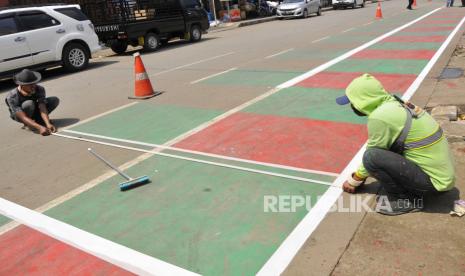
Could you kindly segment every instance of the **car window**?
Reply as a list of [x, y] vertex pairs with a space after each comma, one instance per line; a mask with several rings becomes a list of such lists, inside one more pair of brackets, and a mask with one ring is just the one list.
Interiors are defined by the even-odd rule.
[[44, 28], [56, 25], [59, 25], [60, 23], [59, 21], [44, 13], [40, 12], [36, 12], [32, 13], [20, 14], [19, 17], [22, 27], [26, 30], [30, 30]]
[[16, 23], [13, 16], [9, 17], [0, 18], [0, 36], [16, 33], [18, 30]]
[[181, 0], [181, 4], [183, 8], [195, 8], [196, 6], [199, 7], [201, 6], [199, 1], [197, 0]]
[[56, 11], [74, 19], [80, 21], [84, 21], [89, 20], [87, 16], [79, 9], [75, 7], [70, 7], [72, 8], [58, 8], [54, 10]]

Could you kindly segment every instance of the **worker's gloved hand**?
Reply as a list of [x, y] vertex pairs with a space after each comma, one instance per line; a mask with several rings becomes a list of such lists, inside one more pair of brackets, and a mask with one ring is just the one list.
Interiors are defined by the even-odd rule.
[[39, 129], [39, 133], [43, 136], [47, 136], [51, 134], [50, 130], [47, 128], [43, 126], [40, 126]]
[[367, 179], [359, 177], [355, 172], [353, 173], [352, 173], [348, 180], [343, 184], [343, 190], [348, 193], [355, 193], [358, 187], [359, 187], [365, 183], [363, 182]]

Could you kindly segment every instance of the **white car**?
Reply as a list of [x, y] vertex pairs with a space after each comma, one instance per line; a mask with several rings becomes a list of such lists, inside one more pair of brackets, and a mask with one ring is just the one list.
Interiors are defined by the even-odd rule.
[[41, 69], [60, 64], [68, 71], [78, 71], [87, 67], [91, 54], [101, 49], [94, 27], [91, 22], [81, 11], [79, 5], [44, 5], [24, 8], [16, 8], [12, 7], [0, 10], [0, 76], [10, 76], [24, 68], [35, 69]]
[[284, 0], [279, 6], [278, 4], [276, 15], [279, 18], [277, 19], [296, 17], [306, 18], [309, 14], [316, 13], [319, 17], [321, 14], [321, 5], [320, 0]]
[[344, 8], [348, 7], [355, 8], [359, 5], [362, 9], [365, 5], [365, 0], [332, 0], [332, 5], [333, 9]]

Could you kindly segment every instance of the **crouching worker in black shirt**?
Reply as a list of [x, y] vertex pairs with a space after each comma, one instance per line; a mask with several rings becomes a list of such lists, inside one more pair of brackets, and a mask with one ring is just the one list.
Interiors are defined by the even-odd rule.
[[45, 89], [37, 84], [41, 79], [41, 74], [27, 69], [25, 69], [14, 76], [14, 82], [19, 86], [7, 94], [6, 103], [10, 112], [10, 117], [14, 120], [24, 124], [24, 127], [28, 127], [32, 130], [35, 130], [44, 136], [50, 135], [52, 133], [56, 132], [56, 127], [50, 122], [49, 115], [59, 104], [59, 99], [56, 97], [46, 97]]

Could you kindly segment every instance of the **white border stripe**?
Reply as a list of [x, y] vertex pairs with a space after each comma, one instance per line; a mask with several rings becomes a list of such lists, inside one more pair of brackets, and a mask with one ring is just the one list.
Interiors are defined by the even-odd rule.
[[[284, 271], [305, 242], [324, 218], [331, 207], [342, 193], [342, 189], [338, 188], [330, 187], [310, 211], [291, 233], [257, 274], [265, 276], [272, 275], [279, 275]], [[459, 24], [449, 36], [433, 57], [428, 63], [404, 95], [404, 99], [410, 99], [426, 76], [437, 61], [448, 45], [465, 21], [465, 16]], [[359, 165], [362, 161], [362, 157], [366, 147], [366, 142], [347, 166], [333, 184], [341, 188], [342, 185], [352, 172], [356, 170]], [[427, 16], [441, 9], [439, 8], [427, 14]]]
[[195, 84], [200, 82], [211, 78], [214, 77], [227, 73], [231, 71], [237, 70], [237, 67], [235, 67], [218, 73], [213, 74], [208, 76], [191, 82], [190, 84]]
[[295, 171], [308, 173], [325, 175], [338, 177], [340, 175], [336, 173], [315, 170], [305, 169], [291, 166], [281, 165], [273, 163], [263, 162], [245, 159], [232, 157], [223, 155], [213, 154], [199, 151], [189, 150], [177, 147], [168, 146], [156, 144], [142, 142], [133, 140], [129, 140], [116, 138], [100, 135], [70, 130], [64, 130], [63, 132], [91, 137], [104, 139], [106, 140], [127, 143], [144, 146], [155, 148], [159, 148], [182, 152], [215, 158], [246, 163], [250, 164], [259, 165], [289, 170], [290, 171]]
[[116, 243], [82, 230], [78, 228], [62, 222], [4, 199], [0, 197], [0, 214], [20, 222], [38, 231], [46, 234], [71, 246], [79, 249], [99, 258], [123, 268], [138, 275], [200, 275], [157, 259]]
[[323, 181], [300, 177], [277, 173], [261, 170], [232, 165], [222, 163], [203, 160], [187, 157], [172, 154], [168, 154], [153, 150], [146, 150], [133, 147], [119, 145], [95, 140], [78, 137], [55, 133], [54, 136], [57, 136], [70, 139], [88, 142], [130, 150], [168, 157], [200, 163], [216, 166], [244, 171], [261, 174], [289, 179], [316, 184], [320, 184], [330, 186], [334, 184], [331, 182]]
[[367, 48], [384, 39], [410, 26], [441, 9], [442, 8], [438, 8], [422, 16], [415, 20], [411, 21], [411, 22], [385, 34], [378, 37], [373, 40], [362, 45], [334, 59], [317, 67], [310, 71], [293, 79], [282, 84], [277, 87], [279, 89], [287, 88], [292, 86], [320, 72], [325, 70], [334, 65]]
[[459, 24], [452, 32], [434, 55], [415, 81], [414, 81], [404, 94], [402, 98], [406, 100], [410, 99], [421, 84], [431, 69], [440, 57], [447, 47], [448, 45], [464, 23], [465, 19], [465, 17], [463, 17]]

